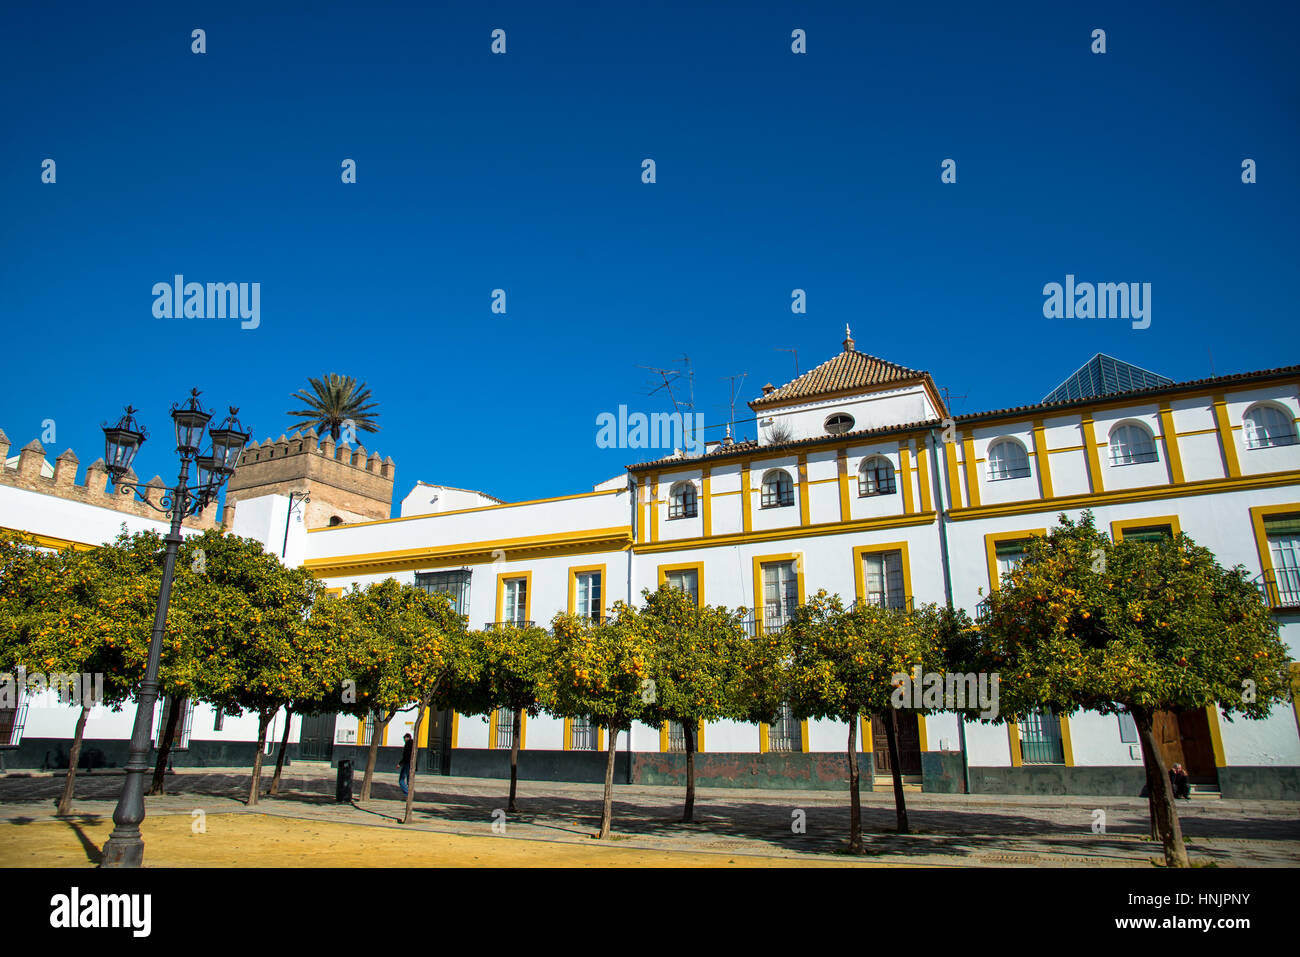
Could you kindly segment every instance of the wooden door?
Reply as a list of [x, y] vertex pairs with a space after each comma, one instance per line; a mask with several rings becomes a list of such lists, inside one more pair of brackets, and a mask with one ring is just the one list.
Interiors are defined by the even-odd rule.
[[[921, 775], [920, 741], [918, 717], [914, 712], [896, 711], [900, 773], [906, 775]], [[886, 729], [879, 716], [872, 716], [872, 728], [873, 750], [876, 773], [881, 774], [892, 774]]]

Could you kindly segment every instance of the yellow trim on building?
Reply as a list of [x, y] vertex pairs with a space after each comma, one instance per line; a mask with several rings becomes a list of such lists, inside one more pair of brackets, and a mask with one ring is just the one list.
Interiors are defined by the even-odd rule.
[[657, 569], [657, 585], [662, 585], [666, 582], [668, 573], [682, 571], [695, 571], [697, 578], [697, 605], [702, 607], [706, 604], [704, 587], [705, 579], [703, 562], [685, 562], [659, 565]]
[[746, 462], [741, 465], [740, 477], [742, 502], [742, 530], [745, 535], [752, 531], [752, 495], [750, 487], [750, 464]]
[[[498, 728], [498, 714], [507, 709], [501, 708], [495, 708], [490, 712], [489, 719], [488, 750], [509, 750], [507, 749], [497, 749], [496, 744], [496, 735]], [[520, 709], [520, 727], [519, 750], [523, 751], [526, 747], [526, 733], [528, 716], [527, 712]], [[511, 711], [511, 721], [515, 712]]]
[[802, 720], [800, 723], [801, 753], [809, 753], [809, 729], [807, 720]]
[[1044, 536], [1048, 533], [1045, 527], [1015, 531], [989, 533], [984, 536], [988, 577], [991, 590], [997, 590], [1000, 586], [1000, 577], [997, 570], [996, 553], [997, 545], [1006, 542], [1026, 540], [1036, 536]]
[[1054, 498], [1050, 462], [1050, 457], [1046, 442], [1044, 421], [1040, 419], [1034, 419], [1032, 432], [1035, 455], [1037, 462], [1037, 469], [1041, 498], [1048, 500]]
[[922, 714], [917, 714], [917, 720], [919, 747], [919, 751], [923, 753], [929, 751], [928, 742], [928, 736], [926, 715]]
[[12, 532], [23, 536], [36, 546], [60, 550], [64, 550], [70, 548], [76, 551], [87, 551], [101, 546], [82, 542], [57, 537], [34, 533], [26, 530], [10, 527], [0, 526], [0, 532]]
[[797, 465], [799, 500], [800, 524], [805, 527], [810, 524], [810, 512], [807, 455], [802, 453], [798, 456]]
[[979, 485], [979, 478], [972, 433], [968, 429], [963, 435], [963, 460], [967, 481], [967, 492], [972, 508], [979, 508], [981, 503]]
[[1171, 484], [1182, 485], [1185, 481], [1178, 438], [1170, 402], [1164, 401], [1159, 404], [1159, 417]]
[[1016, 722], [1012, 721], [1007, 724], [1010, 753], [1011, 767], [1023, 767], [1023, 762], [1019, 729]]
[[851, 503], [849, 489], [847, 449], [839, 449], [837, 453], [837, 477], [839, 497], [840, 515], [841, 522], [847, 522], [851, 520]]
[[1227, 413], [1225, 396], [1221, 393], [1213, 395], [1213, 409], [1226, 475], [1229, 479], [1241, 476], [1236, 444], [1236, 439]]
[[765, 723], [759, 723], [759, 753], [767, 753], [769, 750], [769, 726]]
[[451, 730], [451, 742], [450, 747], [453, 749], [458, 748], [459, 713], [453, 710], [451, 718], [452, 727]]
[[532, 570], [506, 573], [497, 574], [496, 593], [496, 622], [504, 622], [504, 585], [507, 580], [525, 579], [525, 611], [524, 620], [532, 620], [531, 607], [533, 595]]
[[1096, 438], [1094, 421], [1090, 413], [1082, 413], [1080, 420], [1080, 426], [1083, 438], [1090, 490], [1090, 494], [1101, 494], [1104, 490], [1104, 482], [1101, 469]]
[[951, 508], [955, 509], [962, 508], [964, 500], [961, 486], [956, 455], [956, 443], [945, 443], [944, 448], [947, 467], [947, 476], [951, 501]]
[[870, 715], [859, 716], [861, 737], [860, 751], [870, 754], [874, 753], [873, 727], [872, 718]]
[[712, 534], [711, 509], [711, 471], [708, 467], [702, 470], [702, 492], [700, 505], [702, 520], [702, 535], [707, 538]]
[[909, 598], [913, 596], [908, 545], [906, 541], [856, 546], [852, 548], [852, 553], [856, 598], [865, 599], [864, 557], [869, 554], [900, 552], [905, 596]]
[[932, 511], [931, 484], [929, 472], [929, 450], [924, 440], [920, 440], [916, 454], [918, 473], [918, 482], [920, 489], [921, 513]]
[[427, 748], [428, 733], [431, 708], [425, 707], [422, 712], [420, 732], [416, 740], [416, 747], [422, 749]]
[[903, 512], [908, 515], [913, 514], [915, 510], [912, 492], [912, 473], [910, 447], [908, 443], [902, 442], [899, 446], [900, 471]]
[[[759, 753], [770, 753], [770, 734], [769, 725], [765, 723], [759, 723]], [[809, 753], [809, 729], [807, 720], [801, 720], [800, 725], [800, 731], [801, 753]]]
[[1069, 717], [1065, 715], [1058, 715], [1063, 753], [1063, 762], [1066, 767], [1073, 767], [1075, 766]]
[[1211, 745], [1216, 768], [1222, 768], [1227, 766], [1220, 725], [1220, 715], [1216, 706], [1211, 705], [1206, 707], [1207, 723], [1211, 741]]
[[[1276, 569], [1274, 568], [1265, 525], [1265, 519], [1277, 515], [1283, 515], [1295, 513], [1300, 514], [1300, 503], [1282, 504], [1250, 507], [1249, 512], [1254, 537], [1260, 562], [1261, 570], [1266, 579], [1276, 577]], [[1300, 712], [1300, 705], [1296, 708]]]
[[685, 539], [640, 546], [635, 549], [637, 554], [648, 554], [658, 552], [748, 544], [781, 540], [874, 531], [889, 528], [899, 528], [933, 524], [936, 515], [932, 512], [918, 515], [855, 520], [851, 522], [831, 522], [812, 525], [806, 528], [795, 526], [752, 533], [731, 533], [716, 535], [709, 539]]
[[[577, 614], [576, 607], [576, 587], [578, 574], [598, 572], [600, 576], [599, 616], [605, 616], [608, 577], [606, 564], [592, 564], [594, 565], [572, 566], [568, 569], [568, 613], [572, 615]], [[531, 590], [531, 581], [529, 586]]]
[[651, 477], [650, 488], [650, 508], [649, 539], [651, 543], [658, 542], [660, 510], [659, 493], [659, 475], [654, 473]]
[[1111, 537], [1114, 542], [1121, 542], [1125, 532], [1165, 525], [1169, 526], [1172, 536], [1176, 537], [1181, 531], [1178, 515], [1170, 515], [1111, 521]]

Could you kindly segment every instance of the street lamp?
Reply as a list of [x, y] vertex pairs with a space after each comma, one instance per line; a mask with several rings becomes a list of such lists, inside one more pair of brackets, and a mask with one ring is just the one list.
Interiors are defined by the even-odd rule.
[[[165, 490], [156, 505], [148, 496], [149, 487], [124, 480], [147, 433], [134, 420], [135, 409], [128, 406], [116, 426], [104, 425], [107, 466], [118, 494], [140, 494], [143, 501], [170, 518], [163, 571], [145, 675], [140, 688], [124, 784], [113, 818], [116, 825], [102, 852], [102, 867], [140, 867], [144, 848], [139, 828], [145, 816], [143, 796], [152, 734], [153, 711], [158, 695], [158, 673], [167, 613], [184, 518], [201, 513], [214, 500], [233, 471], [250, 436], [237, 421], [238, 408], [230, 407], [230, 416], [209, 433], [213, 447], [207, 455], [199, 455], [205, 428], [213, 415], [198, 403], [199, 391], [194, 389], [186, 403], [172, 408], [177, 450], [182, 464], [176, 486]], [[195, 485], [189, 485], [189, 470], [192, 462], [196, 469]]]

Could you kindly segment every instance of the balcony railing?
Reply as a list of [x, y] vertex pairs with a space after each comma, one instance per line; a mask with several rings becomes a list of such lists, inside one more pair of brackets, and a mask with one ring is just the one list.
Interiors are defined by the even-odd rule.
[[913, 611], [913, 596], [894, 593], [888, 593], [859, 598], [850, 606], [850, 610], [859, 607], [868, 607], [904, 611]]
[[1254, 583], [1261, 593], [1270, 607], [1275, 610], [1300, 608], [1300, 569], [1292, 568], [1283, 568], [1265, 572], [1255, 578]]
[[989, 598], [985, 598], [978, 603], [975, 608], [975, 620], [976, 624], [983, 624], [987, 619], [990, 613], [990, 607]]
[[510, 621], [489, 622], [485, 623], [485, 630], [499, 630], [507, 628], [529, 628], [534, 627], [535, 622], [530, 620], [508, 620]]
[[787, 613], [752, 616], [743, 620], [741, 624], [749, 638], [753, 638], [761, 634], [778, 634], [786, 627], [793, 618], [795, 609], [791, 607]]

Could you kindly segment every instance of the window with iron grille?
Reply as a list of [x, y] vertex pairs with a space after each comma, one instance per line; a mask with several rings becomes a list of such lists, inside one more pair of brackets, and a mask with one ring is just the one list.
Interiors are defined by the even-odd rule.
[[1157, 461], [1157, 454], [1152, 433], [1143, 426], [1136, 424], [1121, 424], [1113, 429], [1110, 436], [1110, 460], [1112, 466], [1123, 466]]
[[864, 600], [867, 604], [890, 609], [905, 609], [906, 600], [902, 562], [902, 551], [895, 551], [868, 553], [863, 556], [864, 566]]
[[687, 750], [686, 743], [686, 739], [684, 726], [680, 723], [675, 721], [668, 721], [668, 751], [673, 752], [684, 752]]
[[1050, 708], [1033, 709], [1020, 723], [1020, 739], [1022, 760], [1022, 764], [1064, 764], [1064, 753], [1059, 720]]
[[1278, 594], [1278, 601], [1281, 606], [1290, 607], [1300, 605], [1300, 514], [1265, 516], [1263, 523], [1273, 567], [1273, 573]]
[[589, 716], [587, 717], [575, 718], [570, 721], [570, 739], [569, 746], [571, 750], [598, 750], [598, 728]]
[[698, 575], [696, 569], [682, 569], [665, 572], [665, 582], [669, 587], [686, 592], [698, 604]]
[[846, 413], [837, 413], [827, 418], [824, 425], [827, 432], [831, 434], [844, 434], [848, 432], [854, 427], [855, 421], [853, 417]]
[[505, 709], [497, 709], [496, 714], [496, 720], [494, 742], [494, 748], [509, 750], [514, 746], [514, 726], [515, 712]]
[[878, 495], [893, 494], [896, 490], [894, 467], [890, 461], [882, 456], [874, 456], [864, 461], [860, 468], [858, 480], [859, 496], [866, 497]]
[[793, 505], [793, 485], [790, 475], [783, 470], [778, 469], [768, 473], [763, 479], [761, 494], [761, 508], [785, 507]]
[[698, 501], [697, 492], [693, 483], [687, 481], [676, 484], [670, 492], [669, 519], [692, 518], [697, 517]]
[[170, 720], [172, 708], [179, 705], [183, 707], [180, 718], [171, 747], [173, 751], [183, 751], [188, 750], [193, 721], [194, 707], [193, 701], [187, 698], [175, 699], [169, 695], [163, 698], [161, 715], [158, 726], [155, 732], [155, 740], [160, 744]]
[[1297, 435], [1295, 425], [1290, 414], [1279, 407], [1271, 404], [1261, 404], [1249, 409], [1243, 418], [1243, 422], [1247, 448], [1252, 449], [1297, 444]]
[[376, 717], [374, 713], [368, 713], [365, 718], [361, 728], [360, 739], [358, 742], [358, 746], [368, 746], [371, 742], [375, 734], [376, 724]]
[[0, 748], [16, 748], [21, 742], [28, 705], [21, 702], [14, 708], [0, 709]]
[[1030, 476], [1031, 473], [1026, 450], [1017, 440], [1006, 438], [994, 442], [988, 449], [988, 477], [990, 481], [996, 481]]
[[214, 716], [214, 731], [222, 731], [224, 722], [224, 711], [221, 707], [217, 707]]
[[575, 601], [576, 613], [581, 617], [596, 619], [601, 617], [602, 611], [601, 589], [602, 585], [600, 572], [591, 572], [575, 573]]
[[763, 623], [766, 630], [777, 630], [783, 628], [798, 606], [798, 573], [795, 561], [767, 563], [762, 564], [763, 586]]
[[459, 570], [428, 572], [416, 572], [415, 584], [431, 595], [446, 595], [450, 600], [455, 611], [460, 614], [469, 614], [470, 585], [472, 572], [468, 568]]
[[802, 752], [802, 739], [800, 722], [795, 719], [789, 703], [783, 703], [777, 721], [769, 728], [768, 739], [768, 746], [770, 751], [788, 752]]

